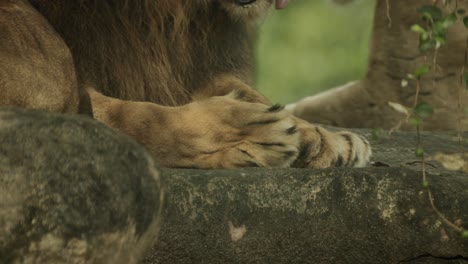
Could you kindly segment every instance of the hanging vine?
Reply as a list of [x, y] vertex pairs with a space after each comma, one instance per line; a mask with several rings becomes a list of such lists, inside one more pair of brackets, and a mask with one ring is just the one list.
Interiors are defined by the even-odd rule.
[[[407, 123], [413, 125], [416, 129], [417, 140], [416, 145], [415, 154], [419, 159], [421, 166], [422, 187], [426, 193], [431, 207], [443, 223], [455, 231], [461, 234], [463, 238], [468, 239], [468, 230], [455, 224], [446, 218], [436, 206], [434, 202], [434, 197], [431, 191], [430, 185], [426, 175], [426, 157], [421, 136], [421, 127], [425, 119], [429, 118], [433, 115], [434, 111], [431, 105], [423, 102], [419, 102], [419, 98], [421, 89], [421, 79], [427, 74], [431, 72], [436, 73], [438, 69], [437, 59], [439, 49], [447, 44], [447, 32], [453, 25], [459, 21], [463, 22], [464, 26], [468, 29], [468, 15], [465, 16], [466, 10], [458, 8], [458, 0], [455, 3], [455, 8], [445, 15], [438, 5], [442, 4], [445, 7], [451, 6], [452, 0], [442, 0], [441, 4], [439, 0], [433, 0], [432, 5], [424, 5], [417, 9], [418, 14], [422, 17], [422, 23], [412, 25], [409, 29], [419, 35], [419, 50], [423, 55], [432, 52], [432, 59], [430, 65], [422, 65], [418, 67], [404, 79], [400, 82], [402, 87], [407, 87], [410, 81], [415, 82], [415, 97], [411, 108], [408, 108], [398, 103], [393, 102], [389, 102], [389, 106], [396, 111], [405, 115], [405, 118], [390, 130], [389, 134], [399, 129], [403, 124]], [[459, 74], [458, 101], [458, 109], [462, 114], [463, 106], [461, 100], [462, 97], [461, 92], [468, 92], [468, 37], [467, 35], [465, 46], [464, 61]], [[461, 143], [462, 139], [461, 130], [462, 126], [461, 121], [463, 117], [460, 113], [458, 119], [458, 125], [457, 138]], [[387, 8], [387, 17], [390, 16], [390, 7], [389, 0], [386, 0]], [[388, 17], [390, 27], [392, 19]]]

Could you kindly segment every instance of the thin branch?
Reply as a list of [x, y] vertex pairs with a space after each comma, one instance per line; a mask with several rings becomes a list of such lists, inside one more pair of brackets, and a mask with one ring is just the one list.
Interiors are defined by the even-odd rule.
[[444, 223], [449, 226], [455, 230], [460, 233], [463, 233], [465, 230], [463, 228], [456, 225], [447, 219], [437, 208], [434, 203], [434, 199], [430, 190], [428, 189], [427, 191], [429, 200], [432, 208], [443, 222]]
[[439, 49], [437, 46], [436, 49], [434, 51], [432, 62], [432, 68], [435, 74], [437, 71], [437, 58]]
[[391, 28], [392, 26], [392, 19], [390, 13], [390, 3], [389, 1], [391, 0], [386, 0], [386, 14], [388, 22], [388, 28]]
[[413, 112], [416, 107], [418, 103], [418, 99], [420, 92], [420, 79], [417, 79], [416, 86], [416, 90], [415, 99], [413, 105]]
[[465, 47], [464, 60], [460, 73], [459, 84], [458, 95], [457, 106], [459, 113], [458, 112], [457, 125], [457, 139], [460, 143], [463, 141], [462, 132], [461, 134], [462, 129], [463, 109], [463, 105], [461, 101], [462, 96], [462, 92], [465, 91], [464, 86], [466, 82], [465, 77], [465, 72], [466, 66], [468, 62], [468, 37], [467, 35]]

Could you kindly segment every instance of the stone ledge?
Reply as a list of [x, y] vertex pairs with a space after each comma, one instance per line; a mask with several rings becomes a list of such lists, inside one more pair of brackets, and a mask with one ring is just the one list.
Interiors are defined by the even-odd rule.
[[[361, 169], [337, 169], [317, 170], [295, 169], [253, 169], [208, 171], [192, 170], [164, 170], [163, 175], [167, 191], [166, 202], [159, 241], [145, 263], [396, 263], [407, 260], [419, 260], [427, 254], [447, 259], [434, 259], [434, 261], [468, 261], [468, 241], [445, 226], [430, 208], [426, 194], [421, 193], [421, 178], [419, 172], [404, 168], [365, 168]], [[461, 220], [466, 228], [468, 218], [468, 176], [451, 174], [443, 176], [429, 174], [428, 179], [432, 184], [437, 206], [452, 221]]]

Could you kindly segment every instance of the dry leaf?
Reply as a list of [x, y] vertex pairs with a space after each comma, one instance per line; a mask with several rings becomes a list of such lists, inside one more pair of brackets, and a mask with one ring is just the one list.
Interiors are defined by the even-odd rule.
[[468, 153], [460, 153], [448, 154], [438, 153], [432, 158], [442, 164], [445, 169], [453, 171], [460, 171], [467, 172], [468, 174]]
[[404, 106], [398, 103], [394, 102], [388, 102], [388, 105], [394, 110], [398, 112], [407, 115], [405, 116], [409, 116], [409, 112], [407, 108]]

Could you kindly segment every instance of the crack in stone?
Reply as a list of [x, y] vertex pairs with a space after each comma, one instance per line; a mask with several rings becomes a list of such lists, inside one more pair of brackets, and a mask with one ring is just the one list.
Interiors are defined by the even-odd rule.
[[457, 255], [455, 256], [437, 256], [427, 253], [415, 257], [411, 257], [401, 261], [398, 263], [407, 263], [412, 262], [418, 260], [430, 258], [428, 259], [435, 259], [448, 261], [459, 260], [463, 260], [468, 261], [468, 256]]

